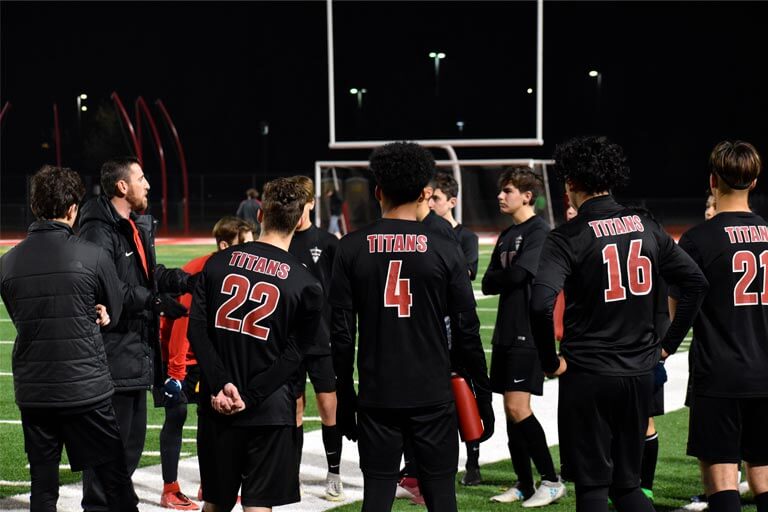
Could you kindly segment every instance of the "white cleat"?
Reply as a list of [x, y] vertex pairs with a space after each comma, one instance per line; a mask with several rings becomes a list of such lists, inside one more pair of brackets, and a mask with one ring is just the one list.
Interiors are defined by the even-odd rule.
[[340, 475], [332, 473], [328, 473], [326, 479], [325, 491], [324, 498], [329, 501], [336, 502], [344, 501], [346, 497], [343, 490], [343, 485], [340, 478]]
[[738, 486], [738, 490], [740, 495], [743, 496], [747, 495], [750, 491], [750, 489], [748, 481], [741, 481]]
[[522, 506], [525, 508], [529, 508], [542, 507], [550, 504], [558, 500], [566, 495], [566, 487], [558, 478], [557, 482], [542, 480], [541, 484], [534, 494], [527, 500], [523, 502]]
[[490, 501], [494, 502], [503, 503], [510, 503], [520, 501], [524, 501], [525, 499], [523, 492], [519, 488], [520, 485], [518, 481], [514, 486], [508, 489], [502, 494], [491, 497]]

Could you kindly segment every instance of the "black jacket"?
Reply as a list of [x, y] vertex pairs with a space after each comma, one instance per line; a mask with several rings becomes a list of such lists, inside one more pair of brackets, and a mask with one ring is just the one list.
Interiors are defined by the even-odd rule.
[[113, 389], [100, 330], [96, 323], [96, 303], [106, 306], [113, 325], [120, 320], [123, 298], [122, 286], [105, 251], [92, 244], [77, 238], [68, 225], [54, 221], [38, 221], [30, 226], [28, 237], [0, 258], [0, 292], [17, 331], [13, 352], [13, 372], [16, 402], [20, 408], [62, 408], [95, 405], [111, 396]]
[[182, 293], [186, 291], [188, 274], [178, 269], [167, 269], [156, 263], [154, 235], [156, 222], [151, 216], [131, 214], [140, 236], [144, 249], [149, 276], [144, 271], [129, 221], [119, 216], [110, 201], [101, 194], [85, 202], [81, 207], [79, 236], [102, 247], [112, 260], [121, 281], [127, 285], [124, 300], [125, 313], [118, 324], [105, 335], [104, 342], [110, 369], [117, 391], [126, 391], [149, 388], [153, 383], [159, 384], [162, 379], [159, 339], [159, 318], [151, 309], [151, 297], [158, 292]]

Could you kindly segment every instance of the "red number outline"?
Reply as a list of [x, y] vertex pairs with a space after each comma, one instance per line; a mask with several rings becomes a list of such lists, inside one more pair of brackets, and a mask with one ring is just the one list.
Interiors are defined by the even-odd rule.
[[400, 274], [402, 265], [402, 260], [391, 260], [389, 263], [384, 294], [384, 307], [397, 307], [398, 318], [407, 318], [411, 316], [411, 308], [413, 300], [410, 290], [410, 279], [400, 278]]

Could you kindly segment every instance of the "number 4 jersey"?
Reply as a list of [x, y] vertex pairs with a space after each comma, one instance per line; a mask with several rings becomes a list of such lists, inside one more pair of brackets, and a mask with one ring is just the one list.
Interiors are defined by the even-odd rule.
[[348, 235], [341, 240], [334, 265], [330, 299], [333, 307], [356, 312], [358, 319], [359, 335], [358, 344], [359, 404], [371, 407], [414, 407], [440, 404], [452, 400], [449, 349], [447, 341], [445, 319], [449, 314], [474, 311], [475, 301], [463, 254], [458, 244], [430, 230], [420, 222], [394, 219], [381, 219], [368, 226]]
[[[323, 305], [323, 292], [320, 284], [298, 259], [278, 247], [260, 241], [238, 245], [212, 255], [206, 264], [194, 292], [190, 320], [189, 334], [203, 374], [200, 396], [216, 395], [228, 381], [236, 386], [246, 403], [246, 410], [231, 417], [233, 423], [241, 425], [295, 425], [295, 395], [289, 380], [298, 368], [302, 354], [314, 343]], [[201, 400], [201, 409], [211, 413], [209, 400]]]
[[710, 283], [710, 289], [702, 305], [700, 313], [694, 323], [694, 342], [692, 346], [692, 370], [695, 394], [722, 397], [768, 397], [768, 275], [768, 226], [763, 218], [750, 212], [721, 212], [711, 219], [687, 231], [680, 239], [680, 247], [687, 252], [700, 267]]
[[[677, 246], [672, 238], [648, 215], [616, 203], [611, 196], [598, 196], [583, 203], [576, 218], [550, 232], [542, 250], [535, 285], [543, 285], [556, 292], [562, 288], [565, 294], [564, 333], [560, 349], [568, 364], [569, 371], [579, 370], [604, 375], [625, 376], [640, 375], [650, 372], [660, 358], [660, 344], [654, 329], [659, 274], [669, 283], [683, 282], [692, 275], [702, 276], [694, 262]], [[685, 311], [670, 328], [665, 339], [674, 341], [664, 349], [674, 352], [690, 325], [694, 311]], [[699, 303], [686, 300], [686, 310], [694, 309]]]

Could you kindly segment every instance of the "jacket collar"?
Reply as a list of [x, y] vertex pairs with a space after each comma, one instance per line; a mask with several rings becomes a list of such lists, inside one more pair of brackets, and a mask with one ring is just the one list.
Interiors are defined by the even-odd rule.
[[614, 211], [619, 205], [611, 194], [591, 198], [580, 205], [578, 213], [581, 214], [588, 212], [593, 212], [598, 213], [606, 211]]
[[71, 235], [74, 234], [73, 228], [65, 223], [51, 220], [38, 220], [31, 224], [28, 229], [28, 234], [32, 234], [42, 232], [46, 232], [61, 231]]

